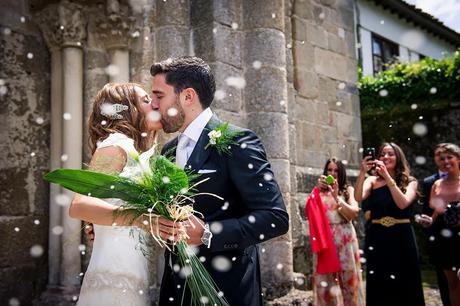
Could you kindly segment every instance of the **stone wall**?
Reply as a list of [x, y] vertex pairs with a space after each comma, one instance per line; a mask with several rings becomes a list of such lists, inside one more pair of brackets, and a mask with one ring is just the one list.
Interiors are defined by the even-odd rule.
[[[294, 271], [309, 275], [311, 271], [311, 254], [308, 243], [308, 230], [304, 215], [304, 207], [308, 194], [316, 183], [317, 178], [321, 173], [327, 159], [334, 156], [347, 162], [349, 170], [356, 169], [359, 163], [359, 149], [361, 145], [361, 131], [360, 112], [358, 92], [355, 84], [357, 79], [357, 65], [355, 41], [354, 0], [297, 0], [291, 2], [292, 8], [289, 14], [292, 30], [292, 39], [287, 43], [292, 55], [291, 78], [288, 77], [290, 90], [289, 99], [289, 116], [291, 147], [290, 151], [292, 186], [295, 191], [291, 213], [293, 240]], [[355, 172], [349, 171], [349, 175], [353, 176]]]
[[50, 108], [49, 101], [50, 59], [41, 34], [31, 21], [27, 6], [21, 1], [3, 0], [0, 15], [0, 121], [2, 125], [0, 132], [0, 275], [1, 280], [0, 291], [0, 305], [15, 305], [19, 301], [24, 306], [44, 290], [47, 282], [48, 218], [48, 185], [40, 178], [49, 168], [49, 148]]

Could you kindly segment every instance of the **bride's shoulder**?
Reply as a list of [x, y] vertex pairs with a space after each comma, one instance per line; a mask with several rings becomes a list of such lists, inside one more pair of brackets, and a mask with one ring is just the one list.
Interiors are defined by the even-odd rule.
[[117, 132], [115, 132], [110, 134], [105, 138], [100, 140], [97, 144], [97, 149], [112, 146], [119, 146], [120, 144], [124, 144], [133, 143], [133, 139], [129, 138], [127, 135]]

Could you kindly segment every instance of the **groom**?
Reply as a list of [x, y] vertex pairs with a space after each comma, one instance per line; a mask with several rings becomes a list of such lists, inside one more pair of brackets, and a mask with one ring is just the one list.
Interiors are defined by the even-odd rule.
[[[152, 65], [150, 72], [153, 77], [152, 88], [152, 104], [158, 105], [162, 117], [161, 122], [166, 133], [180, 132], [180, 135], [169, 142], [164, 147], [162, 153], [174, 157], [179, 166], [188, 168], [201, 175], [200, 179], [210, 178], [196, 187], [199, 193], [210, 193], [220, 196], [223, 200], [207, 195], [200, 195], [195, 198], [194, 209], [202, 214], [193, 219], [195, 223], [184, 227], [189, 237], [188, 243], [199, 247], [199, 257], [230, 305], [241, 306], [253, 306], [262, 305], [261, 284], [257, 244], [264, 241], [284, 234], [288, 231], [289, 219], [278, 185], [275, 180], [263, 146], [260, 140], [252, 131], [230, 125], [230, 130], [240, 132], [233, 140], [238, 143], [230, 146], [229, 152], [219, 152], [213, 144], [205, 148], [210, 142], [209, 132], [224, 124], [212, 112], [210, 108], [215, 92], [215, 81], [209, 66], [200, 58], [187, 56], [166, 60]], [[190, 293], [177, 267], [178, 259], [176, 255], [166, 250], [165, 255], [165, 269], [162, 281], [159, 305], [191, 305]], [[163, 226], [174, 226], [163, 219]], [[163, 238], [168, 238], [169, 233], [163, 233]]]

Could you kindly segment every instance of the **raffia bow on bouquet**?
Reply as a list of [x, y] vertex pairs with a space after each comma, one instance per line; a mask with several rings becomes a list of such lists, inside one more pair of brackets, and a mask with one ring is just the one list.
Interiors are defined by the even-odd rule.
[[[206, 180], [200, 181], [192, 185], [191, 182], [197, 180], [199, 176], [178, 167], [164, 156], [157, 155], [151, 156], [146, 165], [139, 159], [139, 155], [131, 155], [141, 169], [139, 177], [129, 178], [87, 170], [73, 169], [58, 169], [43, 176], [45, 180], [59, 185], [77, 193], [98, 198], [116, 198], [124, 201], [123, 206], [116, 210], [115, 214], [123, 216], [131, 216], [133, 221], [144, 215], [149, 219], [150, 229], [150, 234], [161, 247], [165, 247], [177, 253], [182, 269], [186, 270], [186, 283], [189, 287], [194, 305], [208, 305], [229, 306], [219, 289], [193, 250], [186, 242], [187, 236], [184, 232], [175, 243], [171, 245], [159, 236], [153, 225], [159, 216], [177, 222], [187, 221], [196, 213], [193, 208], [193, 197], [204, 193], [194, 193], [194, 187]], [[222, 199], [215, 194], [207, 194]]]

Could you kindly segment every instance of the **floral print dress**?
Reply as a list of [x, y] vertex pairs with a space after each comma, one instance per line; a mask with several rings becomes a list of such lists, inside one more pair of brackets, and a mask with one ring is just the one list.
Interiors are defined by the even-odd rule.
[[[356, 306], [365, 305], [365, 300], [362, 282], [359, 247], [356, 233], [353, 224], [345, 220], [338, 212], [338, 205], [332, 196], [329, 192], [321, 192], [321, 198], [322, 202], [327, 208], [327, 215], [331, 228], [332, 234], [339, 258], [341, 267], [341, 271], [337, 273], [325, 274], [319, 274], [314, 271], [313, 278], [313, 282], [315, 301], [314, 305], [320, 306], [325, 305], [330, 306], [334, 305], [347, 306]], [[314, 267], [316, 267], [316, 257], [314, 254]]]

